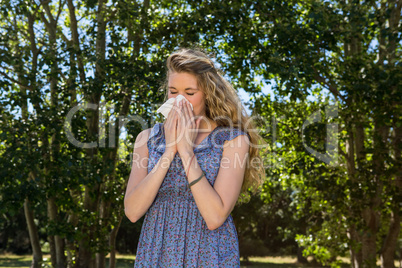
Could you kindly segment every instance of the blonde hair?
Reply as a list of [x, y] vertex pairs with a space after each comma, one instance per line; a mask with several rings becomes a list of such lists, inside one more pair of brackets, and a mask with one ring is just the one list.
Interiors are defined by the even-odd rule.
[[[199, 48], [181, 48], [169, 56], [166, 63], [167, 71], [165, 80], [162, 87], [165, 93], [165, 102], [168, 97], [168, 81], [170, 73], [189, 73], [195, 75], [197, 79], [198, 87], [204, 92], [206, 99], [206, 116], [210, 119], [217, 123], [218, 126], [226, 126], [230, 123], [232, 127], [240, 129], [248, 134], [250, 140], [249, 155], [247, 159], [245, 174], [238, 203], [240, 203], [250, 199], [250, 193], [255, 194], [260, 191], [259, 187], [265, 178], [265, 171], [261, 157], [259, 155], [259, 149], [255, 145], [259, 145], [263, 138], [254, 131], [248, 131], [251, 129], [255, 129], [255, 125], [253, 121], [247, 114], [233, 86], [222, 76], [223, 72], [217, 69], [209, 57]], [[227, 122], [228, 117], [231, 122]], [[239, 108], [241, 112], [239, 115]]]

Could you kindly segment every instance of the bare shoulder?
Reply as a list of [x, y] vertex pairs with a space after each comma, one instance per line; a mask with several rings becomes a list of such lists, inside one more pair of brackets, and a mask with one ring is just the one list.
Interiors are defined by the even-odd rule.
[[233, 148], [242, 148], [242, 149], [247, 151], [249, 148], [250, 144], [250, 140], [248, 136], [243, 134], [241, 135], [239, 135], [233, 139], [224, 141], [224, 148], [230, 147]]
[[141, 147], [142, 146], [146, 145], [150, 135], [152, 128], [148, 128], [148, 129], [143, 130], [138, 134], [136, 138], [134, 147], [137, 148]]
[[141, 134], [141, 135], [147, 139], [149, 138], [152, 128], [147, 128], [149, 129], [146, 129], [140, 132], [139, 135]]

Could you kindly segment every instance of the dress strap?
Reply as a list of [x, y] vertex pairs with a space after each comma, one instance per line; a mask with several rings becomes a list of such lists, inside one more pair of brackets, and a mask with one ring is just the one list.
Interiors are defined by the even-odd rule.
[[160, 131], [160, 129], [162, 125], [162, 123], [156, 123], [151, 130], [151, 132], [149, 138], [150, 139], [158, 135]]
[[158, 141], [161, 137], [161, 130], [163, 126], [163, 123], [156, 123], [151, 130], [151, 132], [148, 139], [147, 144], [148, 145], [148, 149], [155, 149], [156, 146], [157, 148]]
[[235, 128], [225, 127], [220, 129], [211, 137], [211, 139], [213, 147], [223, 149], [224, 142], [227, 141], [232, 140], [240, 135], [245, 135], [249, 137], [250, 138], [248, 133], [244, 131], [239, 128]]

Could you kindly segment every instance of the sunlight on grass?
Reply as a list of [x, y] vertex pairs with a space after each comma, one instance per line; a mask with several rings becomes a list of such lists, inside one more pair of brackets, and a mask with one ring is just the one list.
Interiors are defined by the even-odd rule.
[[[303, 267], [293, 264], [296, 262], [296, 258], [290, 257], [251, 257], [247, 265], [242, 258], [241, 261], [241, 267], [251, 267], [255, 268], [262, 267], [276, 268], [295, 267]], [[31, 263], [32, 257], [31, 255], [25, 255], [21, 256], [15, 255], [0, 255], [0, 268], [22, 268], [29, 267]], [[134, 264], [135, 259], [135, 255], [125, 255], [117, 254], [117, 259], [116, 268], [132, 268]], [[109, 263], [109, 256], [107, 256], [106, 267], [108, 267]], [[44, 255], [45, 259], [49, 260], [50, 255]]]
[[[250, 257], [248, 262], [241, 258], [241, 267], [244, 268], [252, 267], [253, 268], [295, 268], [300, 267], [304, 268], [313, 267], [323, 267], [319, 265], [303, 264], [297, 263], [297, 258], [294, 256], [271, 256], [267, 257]], [[31, 255], [18, 255], [4, 254], [0, 256], [0, 268], [24, 268], [29, 267], [31, 263], [32, 257]], [[135, 259], [135, 255], [128, 255], [116, 254], [117, 261], [116, 266], [118, 268], [132, 268], [134, 264]], [[343, 267], [350, 267], [350, 260], [347, 258], [341, 257], [343, 258], [339, 258], [343, 263]], [[50, 264], [50, 255], [46, 254], [44, 256], [44, 260]], [[110, 266], [109, 265], [109, 254], [106, 260], [106, 267]], [[395, 266], [398, 267], [399, 265], [399, 261], [395, 261]], [[376, 265], [380, 266], [380, 261], [378, 261]], [[312, 258], [308, 258], [310, 262]]]
[[30, 255], [25, 255], [21, 256], [17, 255], [11, 255], [5, 254], [7, 255], [0, 255], [0, 267], [6, 267], [19, 268], [19, 267], [23, 268], [30, 267], [32, 256]]

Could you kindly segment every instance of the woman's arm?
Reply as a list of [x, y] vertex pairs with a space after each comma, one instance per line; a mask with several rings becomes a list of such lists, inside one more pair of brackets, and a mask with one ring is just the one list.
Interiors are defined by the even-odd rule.
[[126, 190], [124, 200], [125, 214], [131, 222], [135, 222], [143, 216], [149, 208], [154, 200], [163, 181], [169, 168], [171, 163], [174, 158], [174, 154], [168, 150], [166, 150], [149, 174], [147, 174], [149, 153], [148, 152], [147, 143], [151, 128], [143, 131], [137, 136], [134, 147], [132, 168]]
[[[198, 182], [190, 187], [198, 208], [207, 225], [209, 230], [213, 230], [221, 226], [230, 214], [235, 205], [240, 193], [245, 171], [249, 147], [249, 138], [245, 135], [241, 135], [229, 141], [226, 141], [223, 149], [221, 163], [213, 188], [205, 176]], [[203, 173], [195, 155], [187, 175], [189, 183], [197, 179]], [[189, 162], [194, 153], [188, 152], [182, 156], [182, 162], [186, 164], [185, 170], [187, 171]]]

